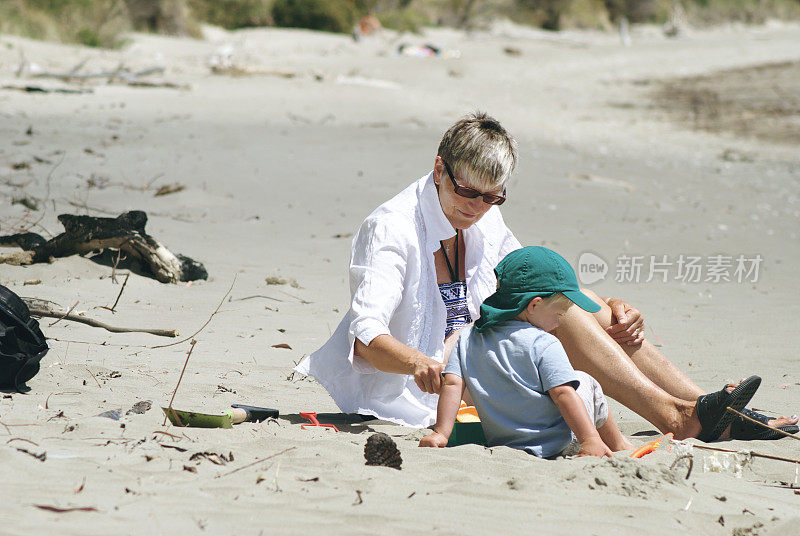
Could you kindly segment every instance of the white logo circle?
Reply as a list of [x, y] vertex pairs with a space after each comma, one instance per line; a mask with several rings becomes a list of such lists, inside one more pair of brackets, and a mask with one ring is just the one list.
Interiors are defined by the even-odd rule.
[[579, 281], [583, 284], [590, 285], [604, 279], [608, 272], [608, 263], [597, 254], [588, 251], [582, 253], [578, 259], [578, 269], [577, 273]]

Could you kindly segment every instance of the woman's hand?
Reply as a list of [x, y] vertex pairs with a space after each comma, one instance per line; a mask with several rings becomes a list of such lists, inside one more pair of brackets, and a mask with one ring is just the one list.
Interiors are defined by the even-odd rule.
[[444, 364], [438, 362], [420, 352], [405, 345], [386, 333], [374, 338], [368, 346], [356, 339], [354, 345], [354, 354], [361, 357], [371, 365], [377, 369], [384, 372], [413, 375], [416, 383], [421, 391], [432, 394], [438, 394], [441, 390], [443, 384], [442, 373], [444, 369]]
[[437, 394], [441, 391], [443, 379], [442, 378], [442, 373], [444, 369], [444, 365], [426, 356], [421, 356], [414, 364], [413, 376], [417, 385], [421, 391], [432, 394]]
[[644, 322], [643, 318], [638, 310], [623, 300], [616, 298], [607, 298], [605, 301], [611, 309], [612, 317], [612, 325], [605, 329], [613, 339], [620, 345], [625, 344], [632, 346], [640, 344], [644, 339]]
[[421, 447], [434, 447], [441, 448], [447, 446], [448, 440], [444, 435], [438, 432], [434, 432], [426, 436], [421, 439], [419, 445]]

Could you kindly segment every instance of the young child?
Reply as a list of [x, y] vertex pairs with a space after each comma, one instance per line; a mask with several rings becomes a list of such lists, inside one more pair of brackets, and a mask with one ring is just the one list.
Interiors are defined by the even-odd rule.
[[433, 432], [421, 440], [420, 446], [443, 447], [447, 444], [466, 387], [479, 414], [488, 445], [506, 445], [546, 458], [564, 455], [609, 456], [612, 452], [634, 448], [620, 432], [608, 409], [600, 385], [586, 373], [574, 371], [560, 342], [548, 332], [556, 328], [562, 315], [574, 304], [589, 312], [598, 312], [600, 307], [580, 291], [574, 272], [566, 260], [554, 251], [541, 247], [526, 247], [508, 254], [495, 269], [498, 280], [497, 292], [482, 303], [480, 317], [474, 326], [462, 332], [444, 371], [445, 379], [437, 407], [437, 423]]

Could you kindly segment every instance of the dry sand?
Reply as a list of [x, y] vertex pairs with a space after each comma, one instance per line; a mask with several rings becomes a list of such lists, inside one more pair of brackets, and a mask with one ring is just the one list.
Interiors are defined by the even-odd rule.
[[[148, 211], [148, 231], [172, 249], [206, 263], [209, 281], [168, 286], [139, 275], [131, 276], [114, 315], [106, 309], [120, 292], [108, 266], [79, 256], [28, 267], [0, 266], [0, 282], [22, 295], [47, 299], [117, 325], [176, 328], [188, 336], [205, 323], [236, 277], [230, 299], [199, 336], [174, 406], [215, 413], [237, 402], [278, 408], [284, 416], [272, 423], [214, 430], [163, 428], [159, 406], [168, 403], [190, 344], [154, 349], [169, 340], [138, 334], [115, 334], [68, 322], [41, 321], [53, 345], [28, 393], [0, 397], [0, 527], [3, 534], [389, 534], [429, 531], [445, 534], [800, 534], [799, 495], [775, 484], [798, 481], [796, 466], [756, 458], [738, 474], [703, 470], [709, 454], [694, 450], [694, 471], [685, 479], [685, 464], [669, 470], [677, 454], [661, 451], [636, 462], [625, 458], [543, 461], [507, 448], [462, 447], [435, 451], [415, 447], [424, 431], [378, 423], [342, 425], [342, 432], [300, 429], [298, 411], [335, 412], [336, 407], [316, 382], [291, 376], [292, 364], [322, 344], [347, 308], [349, 237], [372, 209], [431, 168], [440, 135], [456, 118], [478, 107], [498, 117], [520, 139], [521, 163], [502, 211], [522, 243], [549, 245], [573, 261], [589, 249], [612, 263], [612, 274], [592, 287], [602, 295], [622, 296], [640, 308], [663, 351], [704, 388], [715, 391], [726, 381], [758, 372], [764, 380], [752, 406], [787, 415], [800, 409], [797, 271], [800, 161], [796, 143], [696, 130], [654, 101], [659, 82], [800, 59], [798, 25], [733, 26], [665, 39], [657, 28], [634, 28], [632, 48], [622, 47], [615, 35], [584, 33], [549, 34], [499, 23], [490, 31], [471, 35], [439, 29], [414, 37], [387, 34], [355, 44], [349, 37], [291, 30], [260, 29], [229, 33], [210, 28], [205, 42], [138, 35], [121, 51], [102, 51], [0, 36], [0, 85], [66, 87], [59, 81], [14, 77], [21, 53], [45, 70], [65, 72], [86, 58], [85, 72], [165, 66], [162, 79], [191, 86], [186, 90], [95, 84], [93, 94], [0, 92], [0, 234], [26, 228], [55, 235], [58, 213], [116, 214], [129, 208]], [[761, 273], [756, 283], [615, 282], [613, 262], [620, 255], [762, 255]], [[374, 430], [391, 433], [403, 454], [403, 470], [364, 466], [363, 444]], [[796, 440], [724, 443], [720, 446], [800, 459]], [[614, 401], [610, 404], [624, 432], [644, 444], [654, 428]], [[401, 43], [430, 42], [455, 53], [449, 59], [398, 57], [394, 52]], [[239, 77], [209, 74], [209, 57], [231, 55], [237, 68], [267, 73]], [[199, 451], [234, 456], [222, 466], [191, 456]], [[156, 188], [173, 182], [187, 186], [180, 193], [154, 198]], [[25, 195], [39, 199], [40, 210], [32, 212], [10, 200]], [[151, 400], [154, 408], [142, 415], [124, 414], [135, 402]], [[272, 276], [297, 280], [298, 287], [265, 283]], [[96, 415], [113, 408], [123, 410], [119, 422]], [[34, 505], [97, 510], [55, 513]], [[47, 454], [43, 462], [19, 450]], [[277, 452], [269, 461], [242, 468]]]

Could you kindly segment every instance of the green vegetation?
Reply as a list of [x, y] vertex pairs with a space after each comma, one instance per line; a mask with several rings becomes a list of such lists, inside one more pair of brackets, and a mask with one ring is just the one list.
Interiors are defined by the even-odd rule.
[[388, 9], [375, 13], [378, 19], [383, 27], [395, 30], [401, 32], [409, 32], [416, 33], [424, 26], [432, 24], [429, 16], [423, 11], [405, 8], [398, 9]]
[[271, 11], [274, 0], [188, 0], [193, 15], [197, 20], [229, 29], [252, 27], [271, 26], [273, 22]]
[[712, 25], [730, 21], [738, 21], [748, 23], [762, 23], [771, 18], [800, 20], [800, 1], [780, 0], [696, 0], [684, 3], [688, 20], [697, 24]]
[[0, 4], [0, 33], [15, 33], [28, 37], [78, 43], [89, 46], [104, 47], [112, 47], [119, 44], [119, 35], [130, 27], [124, 8], [115, 0], [3, 0]]
[[[465, 28], [479, 27], [496, 17], [506, 17], [516, 22], [554, 30], [569, 28], [609, 29], [624, 16], [631, 22], [665, 23], [672, 14], [676, 0], [0, 0], [0, 33], [13, 33], [33, 38], [64, 41], [96, 47], [115, 47], [121, 44], [120, 35], [132, 30], [177, 35], [200, 36], [199, 24], [203, 22], [231, 29], [275, 25], [345, 33], [350, 33], [358, 19], [371, 11], [384, 27], [404, 31], [417, 31], [425, 25], [444, 25]], [[708, 25], [731, 21], [759, 23], [771, 18], [800, 19], [800, 0], [682, 0], [680, 4], [690, 25]]]
[[306, 28], [324, 31], [344, 33], [349, 33], [357, 19], [358, 14], [355, 0], [275, 0], [272, 7], [272, 17], [276, 26]]

